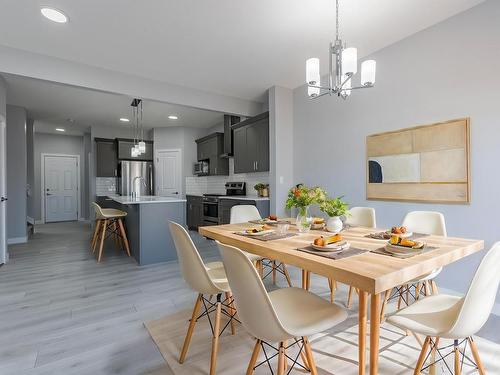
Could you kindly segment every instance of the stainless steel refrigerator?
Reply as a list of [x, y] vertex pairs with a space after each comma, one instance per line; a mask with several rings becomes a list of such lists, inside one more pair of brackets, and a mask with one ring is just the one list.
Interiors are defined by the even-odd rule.
[[130, 196], [134, 191], [138, 192], [140, 196], [154, 195], [154, 189], [153, 162], [139, 161], [120, 161], [119, 166], [118, 191], [121, 196]]

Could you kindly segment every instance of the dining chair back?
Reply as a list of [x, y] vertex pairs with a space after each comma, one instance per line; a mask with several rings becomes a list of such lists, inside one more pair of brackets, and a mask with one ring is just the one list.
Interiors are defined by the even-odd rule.
[[170, 221], [169, 225], [176, 250], [178, 259], [180, 266], [182, 275], [184, 279], [190, 287], [190, 288], [199, 293], [206, 294], [216, 294], [221, 292], [214, 284], [208, 273], [199, 253], [185, 228], [177, 223]]
[[346, 219], [346, 224], [356, 226], [360, 226], [372, 228], [376, 228], [376, 218], [375, 209], [368, 207], [354, 207], [349, 210], [350, 215]]
[[231, 208], [230, 219], [230, 224], [244, 223], [253, 220], [260, 220], [261, 218], [260, 214], [256, 206], [252, 205], [236, 205]]
[[468, 337], [476, 334], [486, 322], [491, 312], [494, 305], [500, 282], [500, 242], [496, 242], [484, 257], [475, 274], [468, 291], [463, 300], [463, 303], [457, 318], [449, 333], [451, 337]]
[[444, 216], [442, 213], [433, 211], [414, 211], [407, 213], [401, 225], [404, 226], [411, 232], [443, 236], [447, 236], [446, 226]]
[[248, 258], [242, 251], [235, 247], [224, 244], [218, 242], [224, 265], [229, 283], [238, 308], [238, 315], [243, 325], [251, 335], [260, 339], [271, 342], [278, 342], [283, 340], [288, 334], [283, 327], [273, 307], [267, 292], [257, 271]]
[[96, 216], [96, 219], [100, 219], [104, 218], [104, 214], [100, 205], [95, 202], [92, 202], [92, 205], [94, 208]]

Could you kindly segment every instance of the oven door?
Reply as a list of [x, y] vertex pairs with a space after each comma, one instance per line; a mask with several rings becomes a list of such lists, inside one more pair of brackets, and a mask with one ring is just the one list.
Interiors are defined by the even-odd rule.
[[218, 202], [205, 202], [207, 201], [203, 202], [203, 217], [205, 225], [217, 225], [219, 224], [218, 213]]

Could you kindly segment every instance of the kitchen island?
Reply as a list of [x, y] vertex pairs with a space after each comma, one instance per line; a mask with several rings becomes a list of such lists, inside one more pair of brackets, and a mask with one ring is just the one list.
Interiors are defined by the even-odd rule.
[[133, 198], [129, 196], [110, 196], [100, 201], [103, 208], [115, 208], [127, 212], [125, 220], [125, 224], [131, 252], [139, 264], [142, 265], [165, 262], [177, 259], [175, 248], [168, 225], [169, 220], [185, 225], [186, 219], [185, 215], [186, 211], [186, 200], [175, 198], [155, 196], [144, 196], [137, 198]]

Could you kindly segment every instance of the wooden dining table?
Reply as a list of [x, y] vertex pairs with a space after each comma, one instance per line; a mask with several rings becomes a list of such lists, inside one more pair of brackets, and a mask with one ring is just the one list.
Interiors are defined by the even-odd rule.
[[364, 249], [369, 251], [351, 257], [335, 260], [297, 250], [309, 246], [319, 235], [332, 235], [327, 232], [312, 230], [308, 233], [299, 233], [295, 226], [291, 225], [288, 232], [297, 235], [287, 238], [265, 241], [234, 233], [257, 226], [250, 223], [199, 227], [199, 233], [204, 236], [258, 255], [306, 270], [354, 287], [359, 290], [359, 326], [358, 334], [359, 374], [364, 375], [367, 367], [366, 358], [367, 345], [366, 341], [368, 312], [368, 302], [370, 298], [370, 357], [369, 367], [370, 375], [378, 374], [380, 327], [381, 294], [388, 290], [407, 283], [440, 267], [445, 266], [482, 250], [484, 246], [484, 241], [464, 238], [435, 236], [431, 235], [420, 238], [431, 250], [404, 259], [372, 252], [385, 246], [387, 241], [367, 237], [371, 233], [383, 231], [364, 227], [351, 227], [342, 231], [342, 235], [350, 244], [351, 248]]

